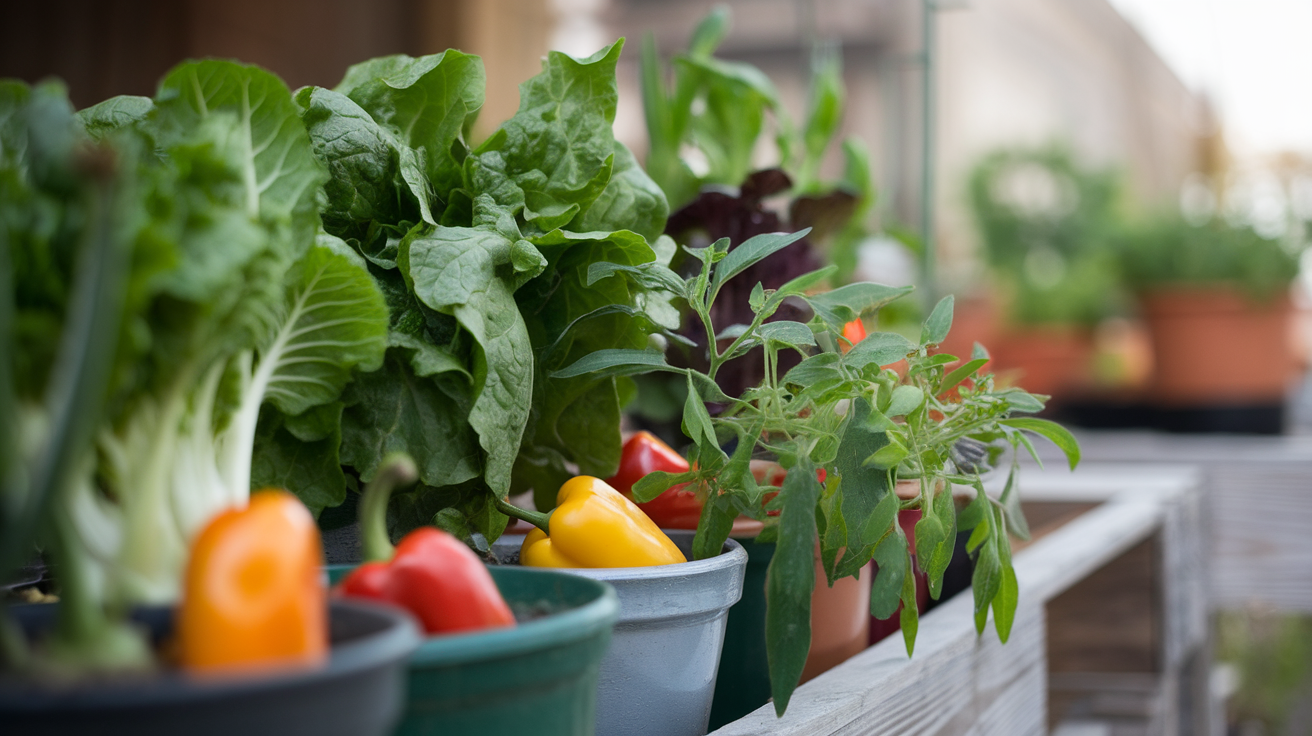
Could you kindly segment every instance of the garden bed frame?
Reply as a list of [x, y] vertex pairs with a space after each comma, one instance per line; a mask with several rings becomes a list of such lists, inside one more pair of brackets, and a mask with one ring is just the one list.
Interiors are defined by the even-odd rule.
[[1019, 551], [1014, 560], [1021, 593], [1010, 643], [1001, 645], [991, 623], [981, 638], [974, 633], [972, 595], [964, 591], [922, 617], [914, 657], [908, 659], [901, 636], [890, 637], [795, 690], [785, 717], [777, 719], [771, 703], [714, 732], [714, 736], [797, 736], [903, 734], [1028, 736], [1048, 733], [1064, 723], [1091, 720], [1114, 734], [1209, 734], [1216, 717], [1208, 690], [1210, 655], [1201, 473], [1193, 466], [1086, 464], [1075, 473], [1027, 468], [1022, 477], [1022, 500], [1046, 504], [1098, 504]]

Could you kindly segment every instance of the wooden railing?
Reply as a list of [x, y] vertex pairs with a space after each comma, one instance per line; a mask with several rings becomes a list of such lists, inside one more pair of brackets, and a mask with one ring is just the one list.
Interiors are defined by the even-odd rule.
[[974, 633], [972, 600], [968, 590], [934, 609], [921, 620], [914, 658], [907, 657], [901, 637], [890, 637], [798, 688], [783, 719], [777, 718], [770, 704], [714, 732], [714, 736], [823, 736], [827, 734], [1038, 735], [1078, 721], [1105, 726], [1104, 733], [1209, 734], [1214, 722], [1207, 686], [1209, 669], [1207, 572], [1202, 535], [1204, 523], [1200, 472], [1189, 466], [1087, 464], [1074, 473], [1028, 469], [1022, 480], [1022, 499], [1028, 503], [1065, 504], [1082, 513], [1018, 551], [1014, 557], [1021, 597], [1010, 641], [1002, 646], [990, 624], [982, 638]]

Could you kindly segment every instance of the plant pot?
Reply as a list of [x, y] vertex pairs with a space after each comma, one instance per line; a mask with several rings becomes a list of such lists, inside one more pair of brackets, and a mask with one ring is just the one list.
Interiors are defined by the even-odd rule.
[[[482, 736], [521, 735], [527, 727], [540, 736], [588, 736], [594, 733], [599, 663], [611, 640], [611, 630], [620, 609], [613, 589], [603, 583], [553, 571], [528, 569], [515, 566], [493, 566], [488, 569], [520, 623], [516, 627], [428, 637], [409, 658], [407, 696], [403, 717], [395, 733], [399, 736], [425, 734], [478, 734]], [[333, 566], [328, 569], [334, 583], [354, 566]]]
[[741, 598], [729, 611], [709, 725], [711, 731], [740, 718], [767, 703], [771, 696], [765, 633], [766, 575], [775, 550], [774, 543], [759, 544], [751, 540], [759, 530], [759, 525], [745, 527], [741, 520], [736, 522], [733, 537], [748, 555]]
[[864, 650], [869, 645], [870, 617], [870, 594], [873, 575], [873, 563], [867, 563], [861, 570], [858, 577], [843, 577], [829, 586], [817, 547], [815, 575], [816, 580], [811, 603], [811, 644], [799, 683], [808, 681]]
[[[656, 736], [702, 736], [706, 732], [729, 608], [740, 599], [748, 555], [737, 542], [729, 540], [717, 557], [680, 564], [633, 568], [572, 569], [569, 573], [610, 583], [618, 596], [620, 610], [610, 651], [602, 662], [597, 700], [597, 731], [605, 736], [652, 734]], [[502, 537], [494, 546], [494, 552], [505, 560], [517, 560], [522, 537]], [[689, 558], [694, 532], [673, 530], [666, 532]]]
[[[122, 676], [57, 687], [26, 681], [0, 680], [0, 721], [7, 736], [73, 734], [200, 735], [312, 733], [318, 735], [367, 736], [388, 734], [401, 712], [405, 659], [421, 641], [412, 619], [396, 609], [353, 601], [333, 601], [330, 605], [331, 656], [326, 666], [252, 677], [206, 680], [192, 678], [174, 671], [132, 677]], [[24, 632], [33, 639], [54, 626], [58, 604], [17, 606], [10, 609]], [[140, 609], [133, 617], [159, 646], [172, 634], [174, 611], [163, 606]]]
[[1015, 329], [1001, 336], [994, 357], [994, 373], [1018, 372], [1017, 383], [1030, 392], [1058, 397], [1078, 392], [1092, 384], [1092, 371], [1093, 341], [1089, 331], [1074, 326], [1056, 325], [1045, 325]]
[[1162, 406], [1216, 406], [1282, 403], [1297, 372], [1291, 338], [1291, 302], [1285, 295], [1265, 303], [1256, 303], [1230, 287], [1162, 289], [1142, 295], [1143, 312], [1152, 336], [1154, 361], [1153, 402]]

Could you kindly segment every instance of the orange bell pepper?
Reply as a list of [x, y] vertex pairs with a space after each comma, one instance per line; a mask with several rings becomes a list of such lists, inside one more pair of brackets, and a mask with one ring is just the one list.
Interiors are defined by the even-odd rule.
[[246, 509], [230, 509], [214, 517], [193, 541], [186, 569], [182, 602], [177, 613], [177, 633], [181, 665], [195, 672], [272, 669], [321, 663], [328, 657], [327, 595], [322, 576], [322, 553], [318, 529], [311, 514], [296, 497], [284, 491], [265, 491], [253, 495]]

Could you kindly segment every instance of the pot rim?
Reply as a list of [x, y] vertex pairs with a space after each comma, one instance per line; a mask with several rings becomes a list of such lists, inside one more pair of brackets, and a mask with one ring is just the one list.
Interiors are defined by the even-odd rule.
[[609, 631], [619, 617], [619, 601], [613, 588], [603, 581], [585, 578], [551, 570], [526, 568], [506, 565], [488, 567], [493, 577], [538, 576], [559, 578], [558, 583], [590, 589], [594, 597], [584, 604], [508, 627], [460, 633], [427, 636], [410, 658], [411, 666], [435, 667], [455, 663], [473, 663], [517, 656], [529, 652], [567, 645], [591, 638], [603, 631]]
[[[551, 568], [575, 575], [605, 581], [619, 580], [684, 578], [728, 568], [740, 563], [745, 564], [748, 554], [734, 538], [728, 538], [723, 546], [720, 554], [708, 559], [653, 566], [603, 568]], [[673, 539], [677, 536], [691, 536], [695, 532], [691, 530], [664, 529], [664, 532]], [[522, 541], [524, 535], [503, 535], [501, 539]], [[508, 566], [523, 569], [534, 569], [513, 565]]]
[[[311, 687], [402, 660], [419, 646], [421, 639], [419, 629], [411, 616], [403, 610], [363, 601], [338, 599], [329, 601], [330, 631], [333, 619], [344, 615], [373, 617], [380, 629], [331, 646], [329, 659], [321, 665], [310, 667], [289, 667], [266, 672], [233, 672], [197, 677], [173, 668], [122, 677], [110, 676], [98, 677], [70, 685], [50, 685], [47, 681], [0, 677], [0, 712], [27, 713], [44, 711], [54, 707], [73, 710], [128, 710], [137, 708], [195, 703], [238, 697], [258, 692]], [[140, 608], [135, 621], [151, 628], [162, 627], [171, 631], [174, 610], [169, 606], [149, 606]], [[53, 612], [58, 604], [29, 604], [11, 607], [10, 612], [35, 611], [40, 607]]]

